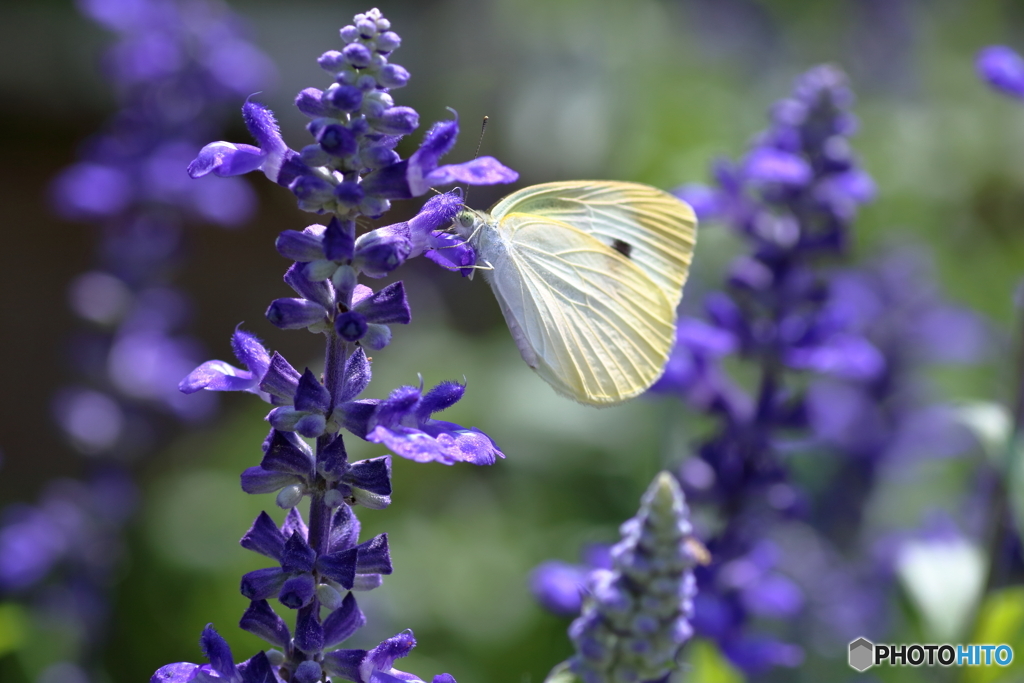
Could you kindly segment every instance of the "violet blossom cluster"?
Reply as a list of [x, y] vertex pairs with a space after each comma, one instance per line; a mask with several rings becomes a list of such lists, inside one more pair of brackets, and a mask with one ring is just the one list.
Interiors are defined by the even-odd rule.
[[63, 480], [50, 485], [36, 505], [14, 505], [4, 511], [0, 533], [0, 593], [31, 601], [42, 615], [73, 634], [71, 652], [51, 651], [79, 663], [54, 663], [61, 676], [86, 680], [98, 671], [113, 570], [119, 562], [122, 528], [135, 506], [136, 490], [126, 464], [146, 453], [175, 422], [202, 419], [215, 405], [210, 401], [187, 403], [177, 390], [177, 379], [197, 361], [199, 342], [180, 331], [190, 314], [188, 300], [172, 283], [185, 254], [184, 227], [199, 221], [234, 228], [253, 212], [255, 196], [241, 180], [219, 188], [209, 184], [192, 184], [183, 169], [198, 143], [223, 126], [226, 103], [263, 85], [274, 70], [269, 61], [248, 39], [238, 18], [217, 1], [139, 0], [80, 0], [78, 7], [84, 15], [117, 36], [103, 57], [101, 69], [114, 88], [119, 109], [102, 130], [84, 143], [77, 160], [56, 178], [50, 190], [55, 210], [65, 218], [89, 224], [96, 229], [97, 243], [92, 268], [72, 281], [69, 302], [82, 322], [72, 338], [70, 364], [80, 376], [77, 384], [61, 389], [53, 402], [54, 417], [72, 447], [90, 459], [86, 481]]
[[[283, 278], [297, 296], [274, 300], [265, 313], [270, 322], [283, 329], [305, 329], [323, 335], [326, 347], [323, 372], [300, 371], [278, 353], [271, 354], [254, 336], [237, 328], [231, 342], [242, 369], [219, 360], [204, 362], [179, 383], [186, 395], [204, 390], [252, 392], [273, 406], [266, 419], [272, 427], [262, 446], [262, 460], [241, 474], [241, 487], [247, 493], [275, 493], [278, 506], [289, 511], [280, 527], [263, 512], [241, 540], [243, 547], [270, 558], [274, 565], [242, 576], [241, 593], [251, 601], [239, 626], [267, 641], [271, 648], [237, 665], [225, 642], [210, 625], [200, 639], [209, 664], [175, 663], [158, 669], [152, 682], [183, 683], [214, 678], [243, 682], [348, 680], [357, 683], [421, 680], [392, 666], [416, 644], [412, 633], [405, 630], [370, 650], [338, 648], [366, 622], [354, 593], [375, 588], [393, 571], [386, 533], [361, 541], [355, 505], [378, 510], [391, 504], [391, 456], [349, 462], [343, 431], [417, 462], [491, 464], [504, 455], [483, 432], [433, 417], [463, 398], [465, 384], [444, 381], [428, 391], [421, 386], [401, 386], [384, 399], [361, 398], [372, 376], [366, 349], [381, 349], [391, 341], [392, 326], [410, 323], [411, 315], [402, 281], [376, 289], [358, 281], [383, 277], [421, 253], [453, 272], [474, 266], [473, 249], [443, 230], [462, 206], [458, 191], [432, 197], [414, 219], [357, 234], [357, 218], [377, 218], [388, 211], [391, 201], [425, 195], [432, 186], [450, 183], [488, 184], [513, 182], [518, 175], [490, 156], [455, 165], [439, 165], [439, 159], [456, 143], [458, 120], [438, 122], [427, 133], [418, 150], [403, 160], [395, 150], [398, 141], [418, 128], [418, 112], [395, 104], [391, 93], [408, 82], [409, 72], [391, 60], [401, 40], [378, 10], [371, 9], [340, 30], [342, 49], [325, 52], [318, 62], [334, 81], [324, 90], [309, 88], [298, 94], [295, 105], [311, 120], [307, 127], [316, 142], [296, 152], [283, 141], [272, 112], [250, 98], [243, 107], [243, 119], [259, 146], [221, 142], [207, 144], [188, 168], [190, 176], [233, 176], [257, 170], [294, 193], [301, 208], [331, 218], [300, 231], [286, 230], [276, 240], [277, 251], [293, 262]], [[440, 674], [433, 683], [453, 683], [451, 675]], [[287, 622], [277, 611], [284, 608], [294, 615]], [[308, 500], [308, 512], [304, 518], [297, 506]]]
[[[682, 188], [701, 216], [728, 224], [745, 240], [749, 249], [730, 265], [726, 290], [709, 295], [705, 302], [708, 321], [684, 317], [678, 325], [677, 348], [655, 390], [682, 394], [691, 404], [716, 417], [719, 425], [682, 466], [679, 476], [695, 502], [708, 506], [719, 520], [718, 528], [705, 539], [715, 562], [697, 570], [699, 593], [694, 622], [697, 632], [714, 640], [733, 663], [751, 674], [778, 665], [795, 666], [804, 659], [800, 648], [750, 627], [754, 618], [788, 619], [803, 609], [805, 596], [795, 582], [780, 570], [781, 553], [772, 540], [773, 524], [805, 514], [807, 498], [790, 476], [786, 455], [790, 433], [807, 427], [806, 397], [799, 391], [795, 375], [806, 370], [851, 382], [877, 377], [886, 363], [877, 346], [828, 307], [834, 296], [823, 265], [847, 253], [851, 225], [859, 206], [874, 197], [874, 183], [859, 166], [848, 142], [857, 125], [850, 109], [854, 99], [843, 74], [834, 67], [821, 65], [798, 78], [791, 95], [772, 106], [770, 127], [758, 137], [739, 163], [719, 162], [715, 170], [717, 188]], [[757, 369], [753, 394], [731, 380], [720, 363], [733, 353]]]
[[[694, 503], [713, 513], [707, 544], [716, 562], [697, 571], [699, 594], [693, 623], [697, 632], [716, 641], [731, 662], [750, 674], [802, 663], [806, 653], [773, 633], [787, 632], [805, 643], [833, 645], [867, 633], [880, 637], [891, 624], [886, 608], [893, 588], [895, 552], [862, 536], [866, 506], [886, 462], [954, 455], [965, 446], [952, 411], [931, 403], [922, 371], [931, 362], [967, 362], [976, 359], [985, 341], [977, 318], [944, 302], [929, 281], [926, 265], [908, 251], [897, 252], [861, 269], [838, 269], [835, 264], [848, 256], [851, 227], [859, 206], [873, 198], [874, 184], [858, 164], [848, 141], [856, 127], [852, 95], [840, 70], [821, 65], [798, 78], [791, 96], [773, 105], [770, 125], [739, 164], [718, 163], [716, 188], [684, 187], [679, 193], [694, 202], [702, 216], [727, 224], [746, 241], [749, 251], [732, 262], [725, 291], [710, 294], [705, 301], [707, 321], [684, 317], [678, 326], [678, 346], [656, 390], [676, 394], [717, 419], [719, 425], [678, 472]], [[751, 395], [723, 369], [723, 360], [730, 355], [757, 369]], [[811, 482], [794, 475], [793, 461], [828, 458], [827, 474]]]

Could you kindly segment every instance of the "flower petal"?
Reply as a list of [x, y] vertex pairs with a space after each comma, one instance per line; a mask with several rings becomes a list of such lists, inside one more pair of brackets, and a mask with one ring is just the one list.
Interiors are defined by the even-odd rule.
[[278, 528], [276, 524], [266, 512], [261, 512], [254, 522], [252, 526], [241, 539], [240, 544], [245, 548], [280, 561], [285, 547], [286, 537]]
[[257, 385], [259, 378], [254, 376], [252, 372], [240, 369], [220, 360], [212, 360], [204, 363], [195, 369], [180, 382], [178, 386], [179, 390], [186, 394], [194, 393], [202, 389], [213, 391], [249, 391]]
[[249, 607], [243, 615], [239, 624], [240, 628], [254, 634], [266, 641], [283, 649], [288, 647], [290, 640], [290, 631], [284, 620], [271, 608], [266, 600], [257, 600], [251, 602]]
[[249, 145], [232, 143], [224, 141], [218, 141], [205, 145], [194, 160], [188, 165], [187, 170], [190, 177], [194, 179], [202, 177], [212, 173], [217, 176], [225, 177], [241, 175], [261, 168], [267, 157], [259, 148]]
[[323, 622], [324, 640], [324, 647], [330, 647], [344, 641], [353, 634], [366, 623], [366, 618], [359, 608], [355, 598], [352, 593], [348, 593], [339, 608], [326, 617]]
[[495, 157], [487, 156], [458, 164], [441, 166], [432, 171], [420, 180], [414, 181], [410, 177], [410, 189], [414, 196], [424, 194], [433, 186], [459, 182], [474, 185], [502, 184], [515, 182], [519, 176], [517, 172], [501, 164]]

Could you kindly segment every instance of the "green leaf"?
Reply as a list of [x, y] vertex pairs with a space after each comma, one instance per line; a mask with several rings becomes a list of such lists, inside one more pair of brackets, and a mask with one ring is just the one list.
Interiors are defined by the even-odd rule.
[[[1015, 653], [1024, 651], [1024, 586], [1015, 586], [990, 593], [985, 599], [978, 612], [975, 634], [969, 642], [983, 644], [1007, 644], [1013, 647]], [[990, 666], [969, 666], [961, 667], [963, 683], [1008, 683], [1019, 680], [1019, 669], [1015, 664], [1008, 667]]]
[[694, 639], [686, 648], [689, 670], [684, 672], [680, 679], [689, 683], [744, 683], [744, 678], [741, 672], [728, 662], [716, 645], [709, 641], [701, 639]]

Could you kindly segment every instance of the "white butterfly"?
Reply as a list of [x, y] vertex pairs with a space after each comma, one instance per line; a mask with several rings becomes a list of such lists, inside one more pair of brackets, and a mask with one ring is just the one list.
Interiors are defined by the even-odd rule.
[[487, 213], [464, 209], [455, 219], [454, 229], [474, 247], [523, 359], [558, 392], [585, 404], [610, 405], [632, 398], [649, 388], [663, 371], [675, 337], [676, 310], [689, 269], [696, 238], [696, 218], [690, 206], [662, 190], [636, 183], [605, 181], [572, 181], [534, 185], [503, 198]]

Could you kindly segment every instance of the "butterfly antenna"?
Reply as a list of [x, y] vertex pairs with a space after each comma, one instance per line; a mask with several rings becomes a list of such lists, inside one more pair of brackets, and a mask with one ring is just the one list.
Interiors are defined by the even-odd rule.
[[489, 121], [489, 117], [485, 115], [482, 120], [481, 130], [480, 135], [478, 141], [478, 145], [474, 156], [474, 160], [479, 157], [479, 154], [482, 146], [482, 142], [488, 121]]
[[[482, 145], [482, 142], [488, 121], [489, 121], [489, 117], [485, 115], [482, 120], [480, 135], [478, 139], [478, 144], [473, 159], [478, 159]], [[468, 201], [469, 187], [467, 186], [463, 202], [464, 206]]]

